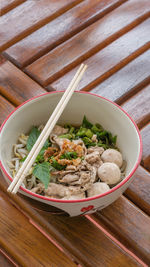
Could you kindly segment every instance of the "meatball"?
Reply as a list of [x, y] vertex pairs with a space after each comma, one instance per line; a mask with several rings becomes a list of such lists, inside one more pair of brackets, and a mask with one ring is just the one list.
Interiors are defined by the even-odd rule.
[[115, 164], [115, 163], [105, 162], [107, 163], [103, 163], [98, 169], [98, 175], [101, 180], [102, 181], [110, 185], [112, 185], [118, 183], [120, 181], [121, 173], [120, 169], [119, 169], [118, 165]]
[[104, 162], [110, 162], [114, 163], [118, 165], [118, 167], [121, 167], [123, 162], [122, 156], [120, 152], [114, 149], [108, 149], [106, 150], [102, 153], [101, 158], [103, 161]]
[[87, 191], [87, 196], [90, 197], [104, 193], [110, 190], [109, 186], [105, 183], [103, 182], [97, 182], [93, 184], [92, 185]]

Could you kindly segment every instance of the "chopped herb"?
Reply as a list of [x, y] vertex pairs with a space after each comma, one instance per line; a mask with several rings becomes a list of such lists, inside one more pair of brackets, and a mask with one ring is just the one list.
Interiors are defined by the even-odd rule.
[[[94, 124], [96, 125], [93, 125], [92, 129], [91, 127], [92, 132], [96, 134], [103, 131], [103, 129], [100, 125]], [[100, 127], [97, 127], [98, 126]]]
[[113, 138], [112, 136], [112, 142], [115, 146], [116, 145], [117, 137], [117, 136], [116, 134]]
[[109, 145], [109, 141], [107, 135], [105, 138], [106, 145], [110, 146]]
[[108, 132], [108, 135], [109, 141], [113, 141], [112, 140], [113, 137], [111, 132]]
[[111, 133], [112, 132], [104, 131], [100, 133], [97, 133], [97, 138], [98, 140], [103, 142], [104, 143], [108, 146], [107, 148], [111, 147], [115, 147], [117, 138], [117, 136], [115, 136], [113, 137]]
[[76, 152], [65, 152], [67, 153], [62, 154], [60, 158], [61, 159], [68, 159], [69, 160], [76, 159], [78, 156]]
[[95, 124], [95, 125], [98, 129], [102, 129], [103, 131], [103, 127], [98, 123]]
[[90, 123], [87, 119], [85, 115], [84, 116], [82, 124], [82, 127], [88, 128], [92, 128], [93, 124]]
[[66, 168], [66, 165], [62, 165], [57, 162], [52, 156], [51, 158], [52, 162], [51, 165], [52, 167], [58, 170], [62, 170]]
[[67, 123], [64, 125], [64, 128], [67, 128], [69, 129], [73, 126], [71, 124]]
[[87, 136], [87, 137], [91, 138], [93, 136], [93, 132], [89, 129], [85, 128], [81, 126], [77, 133], [76, 132], [76, 136], [81, 137]]
[[69, 134], [72, 134], [74, 132], [75, 128], [73, 127], [71, 127], [69, 131]]
[[81, 137], [87, 136], [86, 135], [86, 133], [87, 129], [82, 127], [82, 125], [76, 134], [76, 136]]
[[93, 132], [89, 129], [88, 129], [85, 134], [87, 137], [92, 138], [93, 134]]
[[59, 138], [65, 138], [70, 140], [74, 139], [75, 135], [73, 134], [67, 133], [69, 134], [60, 135]]
[[34, 167], [33, 171], [33, 175], [36, 177], [44, 184], [45, 188], [47, 188], [50, 181], [50, 163], [48, 162], [45, 162], [38, 164]]
[[105, 149], [107, 149], [111, 147], [109, 145], [98, 142], [97, 145], [97, 146], [102, 147]]
[[87, 137], [83, 137], [83, 139], [82, 139], [84, 143], [87, 148], [91, 146], [96, 146], [96, 144], [94, 141], [93, 143], [91, 139]]
[[44, 153], [46, 149], [46, 148], [43, 147], [39, 153], [37, 157], [35, 162], [39, 162], [44, 161]]

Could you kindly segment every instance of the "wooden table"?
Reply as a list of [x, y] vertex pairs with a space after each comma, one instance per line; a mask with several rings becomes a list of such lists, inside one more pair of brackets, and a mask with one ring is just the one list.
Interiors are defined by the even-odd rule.
[[0, 49], [1, 53], [0, 62], [0, 122], [2, 123], [6, 116], [19, 104], [32, 97], [48, 91], [65, 89], [81, 62], [88, 63], [88, 68], [78, 89], [92, 92], [106, 97], [118, 103], [133, 117], [141, 131], [143, 142], [143, 155], [141, 164], [135, 174], [135, 179], [123, 196], [111, 205], [100, 212], [90, 215], [72, 218], [50, 214], [33, 209], [24, 199], [17, 195], [13, 197], [7, 194], [3, 177], [0, 174], [0, 266], [46, 266], [71, 267], [75, 266], [108, 267], [148, 266], [150, 262], [150, 221], [149, 217], [150, 211], [150, 78], [149, 74], [150, 66], [150, 44], [149, 40], [150, 34], [150, 0], [144, 0], [50, 0], [1, 0], [0, 35]]

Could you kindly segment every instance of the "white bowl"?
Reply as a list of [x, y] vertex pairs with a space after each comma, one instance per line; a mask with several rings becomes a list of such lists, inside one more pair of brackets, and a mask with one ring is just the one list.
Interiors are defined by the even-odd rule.
[[[104, 208], [113, 202], [127, 189], [133, 178], [133, 174], [140, 163], [142, 152], [142, 144], [139, 131], [135, 123], [131, 118], [121, 107], [105, 98], [90, 93], [82, 92], [75, 92], [66, 108], [58, 122], [61, 124], [68, 122], [74, 124], [81, 124], [84, 115], [86, 115], [89, 120], [94, 123], [100, 123], [106, 130], [110, 131], [115, 135], [117, 135], [117, 145], [121, 151], [122, 154], [127, 163], [125, 179], [106, 193], [85, 199], [77, 200], [67, 200], [53, 199], [35, 194], [24, 188], [21, 186], [19, 192], [27, 197], [31, 204], [36, 203], [36, 207], [42, 207], [42, 209], [51, 210], [52, 206], [66, 212], [71, 216], [74, 216], [87, 213], [91, 213]], [[21, 133], [28, 133], [32, 126], [35, 125], [45, 124], [50, 116], [62, 95], [64, 92], [53, 92], [51, 93], [47, 93], [33, 98], [25, 102], [13, 111], [4, 122], [1, 128], [0, 143], [0, 164], [2, 171], [7, 183], [11, 183], [12, 179], [7, 162], [11, 160], [12, 150], [12, 146], [16, 143], [18, 138]]]

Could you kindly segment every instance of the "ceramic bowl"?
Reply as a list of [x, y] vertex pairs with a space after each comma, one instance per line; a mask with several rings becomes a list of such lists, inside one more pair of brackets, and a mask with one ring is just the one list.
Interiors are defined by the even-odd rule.
[[[127, 113], [118, 105], [103, 97], [89, 93], [83, 92], [75, 92], [68, 104], [65, 110], [59, 119], [58, 124], [70, 123], [80, 125], [85, 114], [89, 120], [94, 123], [100, 123], [106, 130], [110, 131], [115, 135], [117, 135], [117, 145], [127, 163], [125, 178], [117, 185], [107, 192], [90, 198], [78, 200], [67, 200], [53, 199], [35, 194], [24, 188], [21, 186], [19, 191], [29, 202], [32, 205], [43, 210], [54, 212], [66, 213], [70, 216], [76, 216], [82, 214], [92, 213], [96, 211], [104, 208], [116, 200], [127, 188], [133, 179], [133, 175], [139, 164], [140, 164], [142, 151], [142, 144], [139, 131], [135, 123]], [[25, 102], [13, 111], [4, 122], [1, 128], [0, 141], [0, 163], [3, 174], [8, 184], [12, 181], [12, 179], [7, 162], [11, 160], [12, 148], [21, 133], [28, 133], [33, 125], [45, 124], [50, 116], [62, 95], [64, 92], [53, 92], [51, 93], [47, 93], [33, 98]]]

